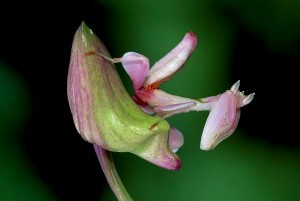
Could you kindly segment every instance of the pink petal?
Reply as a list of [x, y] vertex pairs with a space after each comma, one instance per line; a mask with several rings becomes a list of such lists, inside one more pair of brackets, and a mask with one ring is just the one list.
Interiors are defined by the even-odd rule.
[[192, 53], [196, 47], [197, 43], [197, 38], [194, 32], [188, 32], [184, 37], [180, 43], [170, 52], [161, 59], [156, 63], [154, 65], [150, 70], [148, 74], [144, 85], [155, 85], [158, 89], [157, 84], [158, 86], [162, 83], [170, 79], [177, 71], [181, 69], [185, 63], [188, 58]]
[[216, 141], [222, 142], [220, 141], [222, 141], [228, 137], [234, 132], [237, 127], [240, 117], [241, 112], [240, 108], [237, 108], [236, 110], [236, 114], [233, 122], [231, 127], [228, 129], [230, 130], [228, 130], [221, 135], [219, 135]]
[[145, 113], [150, 114], [154, 114], [154, 112], [152, 108], [148, 105], [149, 104], [141, 100], [138, 96], [134, 95], [133, 97], [132, 95], [132, 98], [134, 101]]
[[212, 96], [204, 98], [202, 98], [198, 101], [205, 103], [207, 103], [214, 102], [220, 98], [220, 95], [215, 95], [217, 96]]
[[154, 108], [154, 112], [156, 112], [158, 116], [165, 118], [179, 113], [188, 112], [194, 109], [197, 104], [196, 100], [182, 97], [169, 94], [161, 90], [157, 89], [151, 90], [145, 89], [141, 89], [136, 92], [136, 97], [138, 97], [138, 100], [142, 101], [151, 107]]
[[147, 74], [149, 70], [149, 63], [148, 58], [140, 54], [133, 52], [127, 52], [129, 53], [125, 53], [121, 59], [122, 64], [125, 70], [130, 77], [133, 83], [134, 89], [136, 90], [140, 88], [143, 84], [145, 80]]
[[[194, 99], [186, 98], [170, 94], [158, 89], [152, 90], [145, 89], [141, 89], [136, 92], [136, 96], [140, 97], [138, 98], [152, 107], [164, 106], [168, 105], [172, 105], [190, 102], [195, 102], [195, 100]], [[167, 108], [166, 108], [166, 110], [171, 110]]]
[[229, 90], [222, 94], [217, 102], [213, 107], [209, 115], [204, 128], [201, 140], [200, 148], [203, 150], [207, 150], [212, 149], [225, 138], [232, 133], [235, 128], [239, 118], [240, 117], [236, 118], [237, 105], [234, 93]]
[[152, 108], [148, 106], [140, 105], [138, 105], [145, 113], [150, 114], [154, 114], [154, 112]]
[[184, 138], [181, 132], [175, 128], [176, 127], [171, 126], [169, 138], [169, 146], [174, 153], [176, 153], [180, 147], [184, 144]]
[[181, 113], [191, 111], [189, 110], [198, 104], [194, 101], [189, 101], [187, 102], [186, 102], [175, 104], [166, 105], [155, 107], [154, 110], [157, 114], [158, 116], [166, 118], [167, 117], [172, 116], [172, 115]]

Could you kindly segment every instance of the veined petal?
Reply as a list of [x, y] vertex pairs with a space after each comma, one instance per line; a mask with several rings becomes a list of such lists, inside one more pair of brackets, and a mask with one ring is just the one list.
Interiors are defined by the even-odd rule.
[[[227, 138], [228, 137], [234, 132], [237, 127], [240, 117], [241, 112], [240, 108], [237, 108], [236, 110], [236, 114], [233, 122], [232, 123], [231, 127], [225, 132], [223, 134], [219, 135], [217, 139], [215, 140], [219, 142], [220, 142]], [[217, 145], [216, 143], [215, 147]]]
[[154, 65], [150, 70], [145, 81], [144, 86], [149, 86], [153, 84], [154, 88], [158, 88], [160, 84], [170, 79], [177, 71], [181, 69], [185, 63], [188, 58], [192, 53], [196, 47], [197, 43], [197, 38], [194, 32], [188, 32], [184, 37], [180, 43], [170, 52], [157, 62]]
[[157, 114], [159, 116], [164, 118], [169, 117], [175, 114], [183, 113], [184, 112], [188, 112], [194, 107], [197, 105], [197, 102], [192, 100], [191, 101], [175, 104], [159, 106], [154, 108], [154, 110]]
[[[96, 35], [83, 22], [76, 32], [73, 41], [69, 68], [67, 86], [67, 92], [69, 104], [75, 125], [80, 135], [87, 141], [97, 145], [106, 150], [118, 152], [130, 152], [149, 161], [161, 167], [174, 170], [180, 168], [181, 162], [177, 155], [173, 153], [169, 146], [168, 140], [170, 129], [169, 123], [161, 118], [149, 115], [143, 112], [130, 97], [122, 83], [114, 64], [109, 60], [110, 56], [104, 45]], [[152, 129], [150, 127], [159, 121], [159, 123]]]
[[175, 114], [177, 114], [192, 111], [202, 111], [211, 110], [211, 109], [216, 103], [220, 96], [221, 95], [215, 96], [214, 96], [202, 99], [194, 99], [186, 98], [170, 94], [158, 89], [151, 90], [145, 89], [141, 89], [137, 91], [136, 96], [143, 103], [147, 103], [157, 114], [159, 116], [163, 118], [169, 117]]
[[136, 90], [140, 88], [143, 84], [148, 73], [149, 69], [149, 62], [148, 58], [140, 54], [133, 52], [128, 52], [127, 54], [126, 52], [120, 60], [125, 70], [130, 77], [133, 83], [134, 89]]
[[[217, 102], [212, 109], [209, 115], [204, 128], [201, 140], [200, 148], [203, 150], [207, 150], [212, 149], [219, 143], [229, 135], [235, 128], [239, 118], [240, 117], [236, 118], [237, 108], [236, 100], [235, 95], [232, 91], [229, 90], [222, 94]], [[233, 130], [230, 128], [234, 128]]]
[[184, 139], [183, 135], [179, 130], [172, 126], [171, 126], [169, 138], [169, 145], [171, 149], [175, 154], [181, 146], [184, 144]]

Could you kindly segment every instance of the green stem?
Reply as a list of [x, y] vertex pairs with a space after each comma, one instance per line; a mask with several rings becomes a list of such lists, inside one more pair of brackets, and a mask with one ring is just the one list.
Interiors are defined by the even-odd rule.
[[99, 146], [94, 144], [94, 148], [101, 166], [107, 180], [111, 188], [118, 200], [119, 201], [133, 201], [132, 199], [125, 188], [118, 174], [114, 164], [111, 152], [104, 149]]

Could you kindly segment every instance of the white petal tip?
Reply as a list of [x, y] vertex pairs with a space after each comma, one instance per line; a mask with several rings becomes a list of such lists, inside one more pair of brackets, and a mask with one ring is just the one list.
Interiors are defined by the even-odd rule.
[[172, 150], [175, 154], [179, 149], [172, 149]]
[[201, 143], [200, 145], [200, 149], [204, 151], [208, 151], [214, 149], [215, 146], [211, 145], [210, 146], [206, 145], [205, 145]]
[[246, 97], [243, 101], [243, 105], [247, 105], [248, 104], [253, 100], [255, 93], [252, 93], [247, 96]]
[[237, 92], [239, 89], [240, 84], [240, 80], [239, 80], [234, 84], [233, 84], [230, 90], [234, 93], [238, 93]]

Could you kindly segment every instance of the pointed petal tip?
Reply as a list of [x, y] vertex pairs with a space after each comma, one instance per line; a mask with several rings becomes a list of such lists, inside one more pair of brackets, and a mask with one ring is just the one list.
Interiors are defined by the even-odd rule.
[[170, 170], [179, 170], [181, 168], [182, 164], [180, 158], [170, 150], [170, 153], [168, 153], [161, 158], [160, 159], [158, 158], [151, 162], [163, 168]]
[[239, 80], [234, 84], [233, 84], [230, 90], [235, 93], [237, 93], [237, 92], [239, 89], [240, 84], [240, 80]]
[[182, 164], [180, 159], [178, 158], [174, 164], [171, 165], [173, 166], [169, 166], [168, 169], [171, 170], [179, 170], [181, 168]]
[[180, 149], [178, 148], [177, 149], [173, 149], [171, 150], [175, 153]]
[[83, 20], [76, 32], [77, 38], [82, 38], [82, 39], [86, 44], [87, 40], [89, 40], [95, 38], [96, 38], [96, 36], [92, 30], [92, 28], [91, 30]]
[[181, 161], [179, 157], [170, 149], [166, 153], [162, 153], [162, 155], [153, 157], [154, 156], [147, 156], [139, 155], [139, 156], [155, 165], [165, 169], [172, 170], [179, 170], [181, 167]]
[[252, 103], [253, 98], [254, 100], [255, 93], [252, 93], [247, 96], [246, 97], [243, 101], [243, 106], [249, 104], [251, 101]]
[[82, 28], [84, 26], [87, 26], [84, 20], [83, 22], [82, 20], [81, 24]]
[[[80, 24], [80, 25], [76, 31], [73, 40], [74, 47], [79, 46], [82, 48], [84, 48], [84, 53], [94, 52], [95, 55], [95, 51], [100, 51], [98, 50], [103, 48], [99, 48], [99, 46], [104, 47], [104, 46], [100, 40], [97, 36], [87, 25], [84, 21]], [[107, 56], [104, 52], [99, 52]]]
[[85, 32], [90, 33], [91, 31], [91, 30], [83, 20], [79, 28], [79, 30], [81, 30], [84, 34]]

